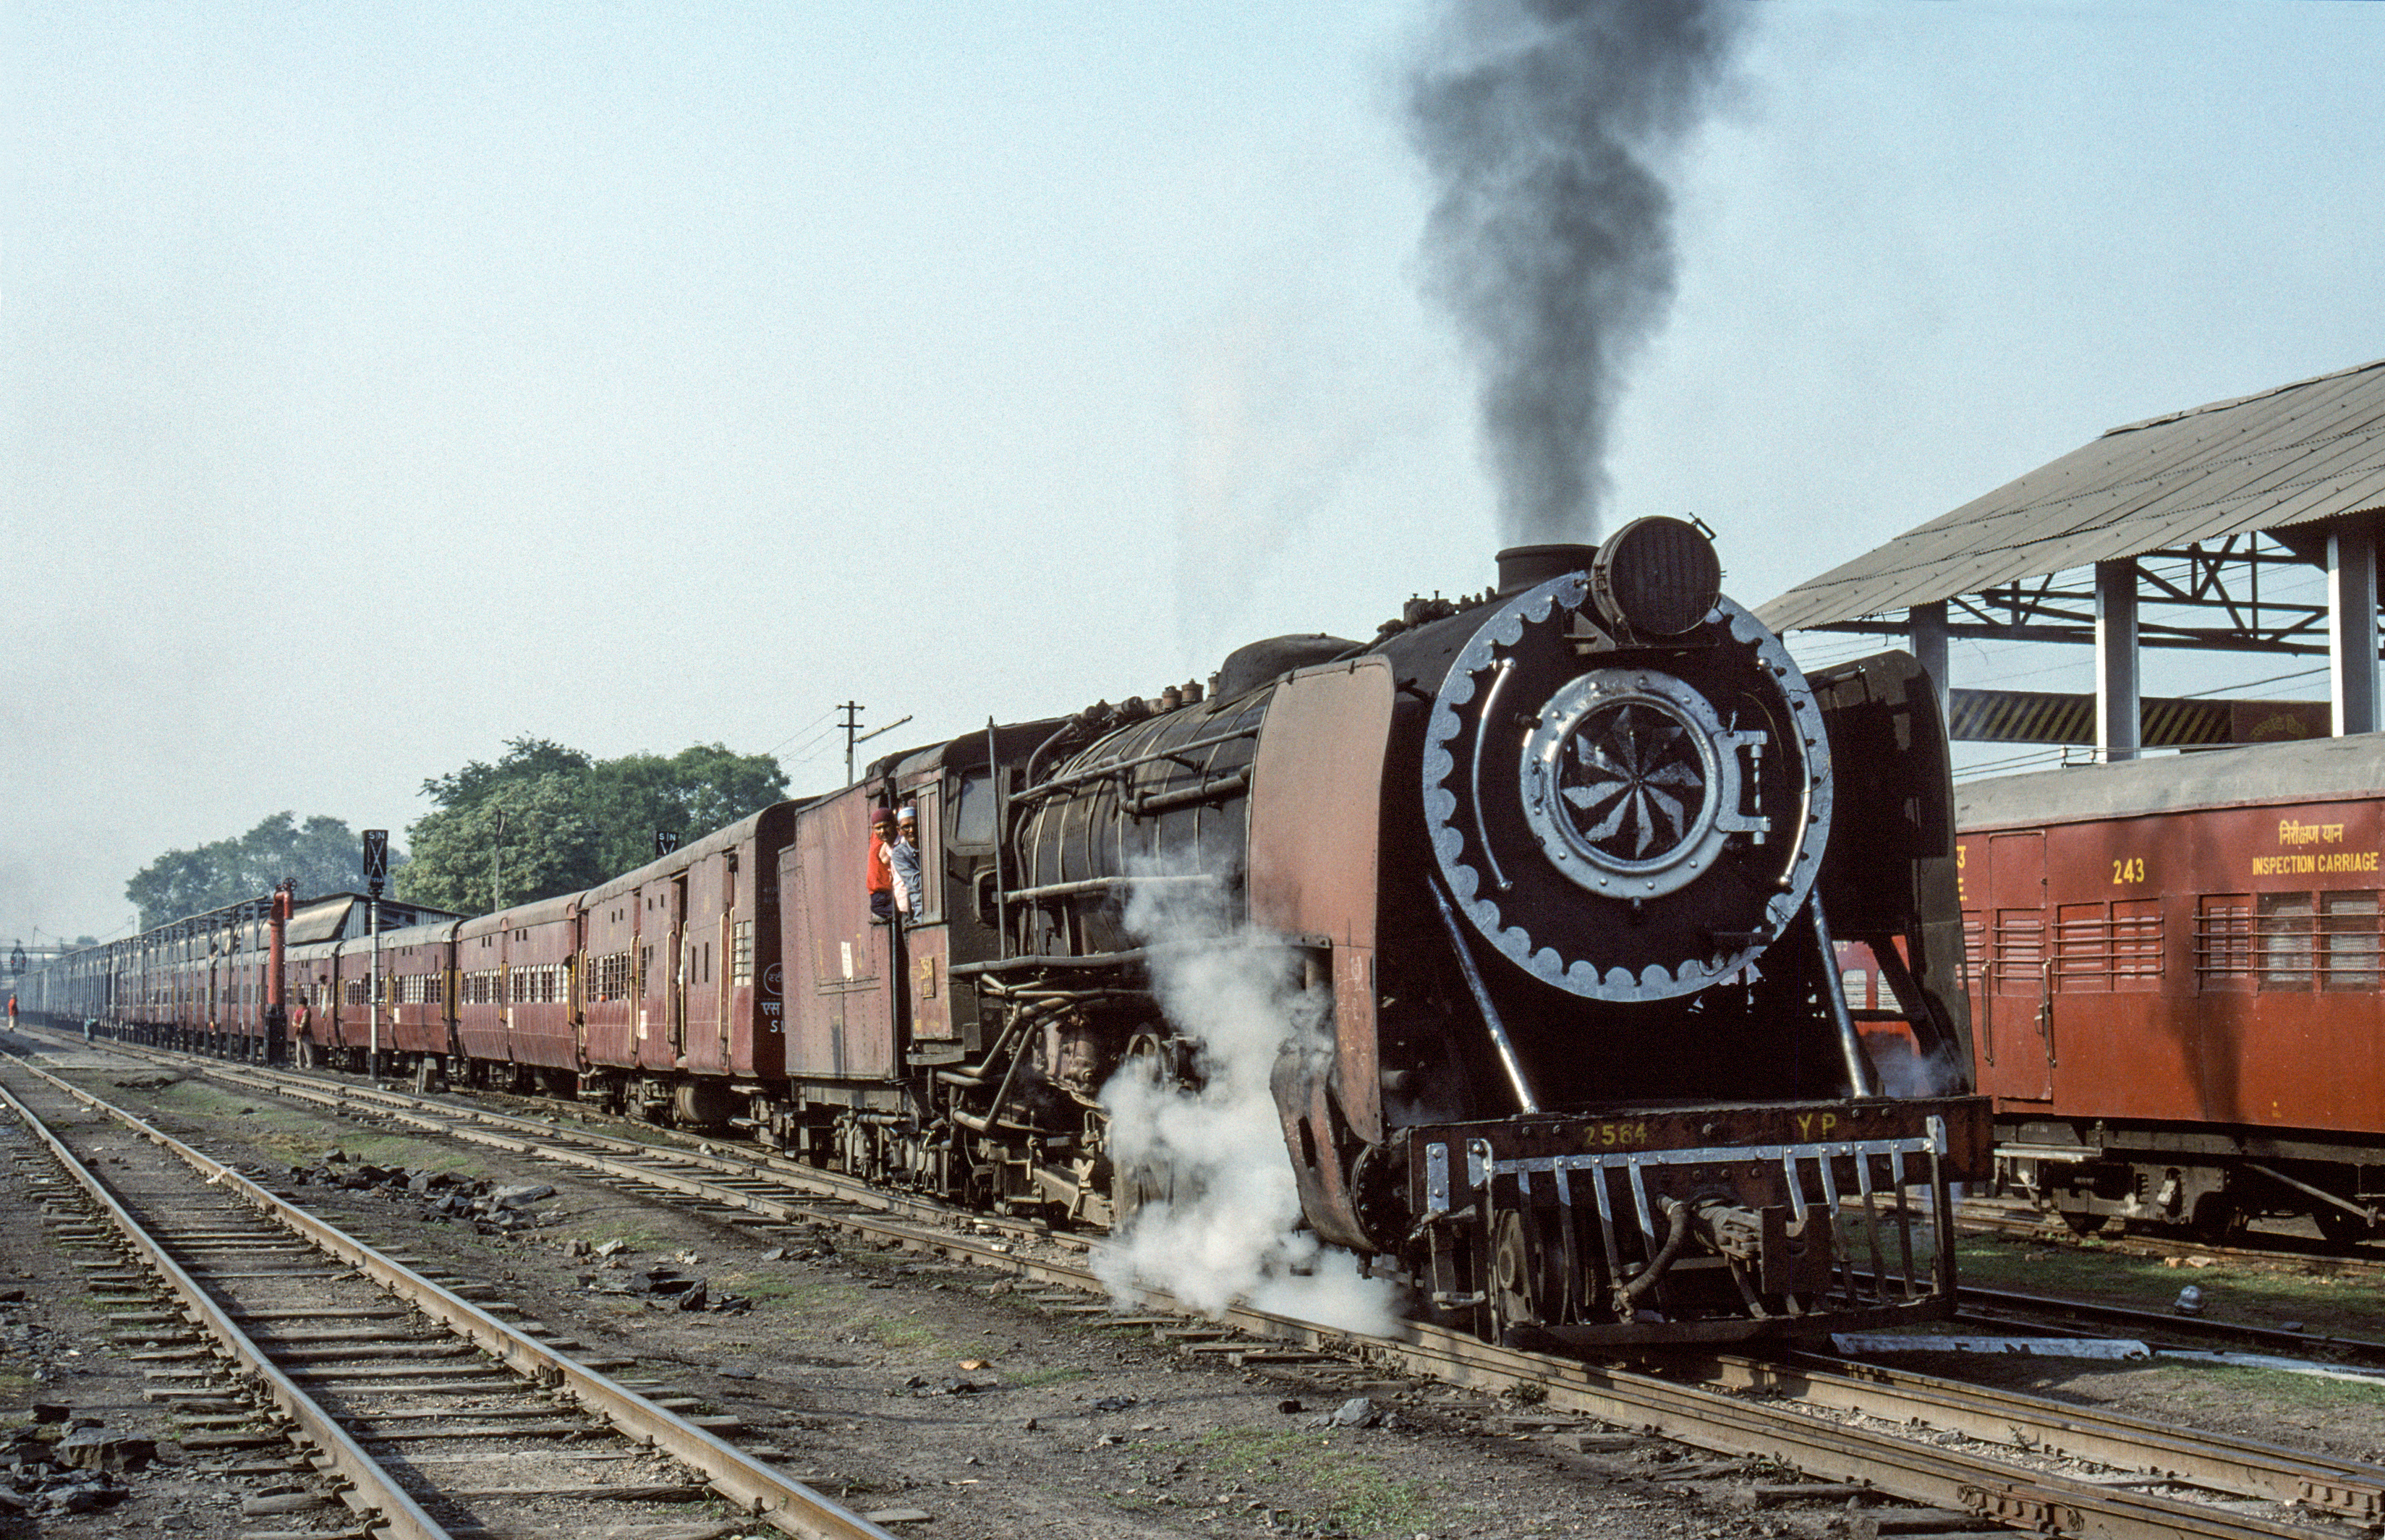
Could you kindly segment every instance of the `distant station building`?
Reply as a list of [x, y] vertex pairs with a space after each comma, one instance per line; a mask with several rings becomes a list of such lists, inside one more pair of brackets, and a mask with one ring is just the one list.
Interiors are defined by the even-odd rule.
[[[1904, 638], [1936, 680], [1954, 738], [1990, 742], [2092, 745], [2098, 760], [2134, 758], [2142, 750], [2373, 732], [2379, 728], [2378, 570], [2380, 520], [2385, 520], [2385, 360], [2115, 428], [2068, 454], [1784, 594], [1758, 612], [1776, 632], [1867, 632]], [[2140, 691], [2142, 648], [2172, 647], [2328, 658], [2330, 688], [2325, 702], [2144, 698]], [[2092, 645], [2096, 684], [2092, 695], [1953, 688], [1948, 645], [1953, 638]], [[2324, 592], [2280, 580], [2323, 571]]]

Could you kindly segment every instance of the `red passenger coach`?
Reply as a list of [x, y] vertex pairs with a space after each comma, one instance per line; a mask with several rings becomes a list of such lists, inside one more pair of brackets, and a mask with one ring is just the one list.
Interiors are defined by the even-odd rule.
[[[385, 933], [381, 937], [381, 960], [384, 1009], [381, 1045], [411, 1058], [420, 1056], [448, 1056], [455, 1051], [451, 1039], [448, 985], [453, 944], [458, 921], [445, 920]], [[369, 967], [368, 943], [363, 948]]]
[[2369, 1233], [2385, 1192], [2385, 1021], [2380, 1021], [2380, 850], [2385, 850], [2385, 736], [2359, 735], [2006, 777], [1960, 787], [1958, 848], [1979, 1090], [1993, 1096], [2004, 1171], [2083, 1233], [2118, 1217], [2184, 1222], [2223, 1236], [2257, 1213], [2307, 1212], [2332, 1236]]
[[584, 1091], [653, 1114], [668, 1105], [678, 1119], [692, 1124], [718, 1123], [736, 1114], [744, 1097], [785, 1075], [779, 980], [779, 857], [793, 830], [796, 806], [781, 802], [581, 895], [581, 1009], [584, 1033]]
[[456, 932], [455, 966], [457, 978], [456, 1031], [465, 1055], [482, 1080], [505, 1077], [514, 1090], [570, 1089], [580, 1068], [579, 1042], [570, 998], [571, 968], [578, 949], [580, 909], [579, 896], [567, 895], [465, 921]]

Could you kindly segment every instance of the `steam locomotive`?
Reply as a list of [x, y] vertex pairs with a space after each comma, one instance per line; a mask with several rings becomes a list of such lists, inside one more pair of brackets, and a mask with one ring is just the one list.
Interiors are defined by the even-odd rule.
[[[1984, 1176], [1991, 1158], [1986, 1105], [1971, 1096], [1948, 764], [1932, 691], [1911, 658], [1889, 653], [1806, 679], [1773, 635], [1721, 591], [1719, 561], [1701, 527], [1661, 517], [1630, 523], [1599, 546], [1527, 546], [1501, 554], [1497, 589], [1462, 600], [1414, 600], [1371, 641], [1279, 636], [1235, 651], [1210, 682], [1055, 720], [996, 726], [879, 761], [858, 785], [762, 812], [596, 889], [468, 920], [429, 916], [375, 936], [319, 919], [278, 968], [256, 908], [70, 958], [30, 990], [36, 1012], [223, 1051], [559, 1092], [696, 1127], [731, 1126], [820, 1163], [968, 1202], [1114, 1225], [1167, 1191], [1168, 1174], [1120, 1158], [1104, 1096], [1121, 1077], [1193, 1087], [1211, 1070], [1203, 1044], [1165, 1010], [1158, 981], [1183, 957], [1228, 955], [1266, 981], [1288, 1024], [1270, 1085], [1307, 1221], [1320, 1237], [1411, 1282], [1426, 1310], [1470, 1330], [1585, 1347], [1731, 1339], [1942, 1316], [1952, 1311], [1949, 1183]], [[906, 923], [873, 918], [862, 880], [876, 808], [916, 806], [925, 892]], [[1840, 940], [1866, 945], [1900, 1004], [1892, 1033], [1849, 1011], [1834, 955]], [[1944, 1070], [1938, 1096], [1882, 1096], [1929, 1065]]]

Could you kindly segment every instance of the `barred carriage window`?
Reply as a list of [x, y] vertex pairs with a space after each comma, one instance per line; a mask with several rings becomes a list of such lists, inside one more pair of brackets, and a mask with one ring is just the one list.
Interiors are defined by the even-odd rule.
[[2110, 989], [2113, 968], [2113, 936], [2110, 920], [2104, 903], [2058, 906], [2055, 918], [2054, 986], [2061, 992], [2105, 992]]
[[2114, 990], [2156, 990], [2163, 970], [2164, 920], [2159, 899], [2117, 900], [2112, 905], [2111, 939]]
[[2256, 922], [2258, 987], [2266, 990], [2309, 989], [2313, 984], [2316, 946], [2316, 909], [2311, 893], [2262, 895], [2258, 897]]
[[735, 984], [749, 984], [753, 980], [753, 920], [738, 921], [732, 930], [730, 970], [730, 983]]
[[2195, 943], [2196, 979], [2198, 990], [2249, 988], [2253, 979], [2254, 949], [2253, 908], [2250, 895], [2206, 895], [2198, 898]]
[[2319, 898], [2320, 986], [2325, 990], [2373, 991], [2379, 985], [2379, 894], [2368, 891], [2322, 894]]
[[2040, 908], [2000, 908], [1994, 911], [1992, 983], [1995, 994], [2032, 995], [2042, 990], [2047, 942], [2045, 912]]
[[1983, 986], [1988, 964], [1986, 929], [1983, 912], [1979, 910], [1964, 910], [1963, 915], [1964, 941], [1964, 959], [1968, 978], [1975, 986]]

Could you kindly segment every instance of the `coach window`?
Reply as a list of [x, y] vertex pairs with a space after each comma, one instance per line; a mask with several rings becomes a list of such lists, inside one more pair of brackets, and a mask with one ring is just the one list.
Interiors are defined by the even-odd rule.
[[2105, 992], [2110, 988], [2113, 970], [2112, 932], [2104, 904], [2060, 905], [2055, 911], [2054, 985], [2061, 992]]
[[2319, 895], [2320, 984], [2325, 990], [2374, 991], [2379, 983], [2379, 895], [2375, 891], [2329, 893]]
[[2158, 989], [2163, 968], [2164, 936], [2160, 899], [2115, 900], [2110, 928], [2113, 971], [2112, 987], [2116, 990], [2151, 991]]
[[2257, 901], [2258, 987], [2266, 990], [2308, 990], [2313, 984], [2315, 945], [2313, 895], [2309, 893], [2260, 895]]
[[2254, 970], [2253, 904], [2250, 895], [2204, 895], [2198, 898], [2195, 941], [2196, 980], [2198, 989], [2231, 991], [2251, 988]]
[[980, 846], [993, 844], [995, 833], [996, 810], [992, 777], [988, 772], [979, 771], [962, 777], [959, 782], [952, 833], [953, 843], [964, 846]]

